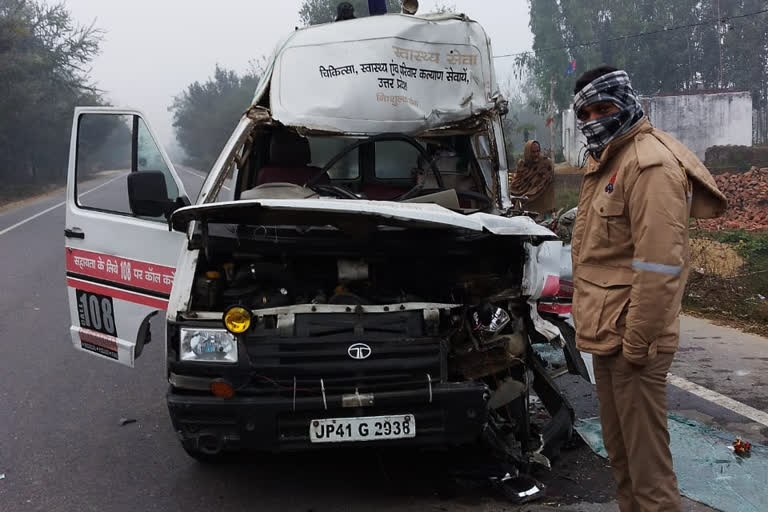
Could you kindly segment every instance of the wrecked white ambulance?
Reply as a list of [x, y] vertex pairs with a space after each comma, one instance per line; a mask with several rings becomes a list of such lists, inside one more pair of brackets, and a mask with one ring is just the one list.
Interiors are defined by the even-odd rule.
[[[66, 227], [67, 283], [75, 348], [132, 367], [150, 340], [150, 321], [167, 323], [168, 410], [185, 451], [204, 461], [244, 449], [276, 451], [347, 445], [447, 446], [484, 442], [500, 457], [527, 466], [532, 460], [544, 464], [572, 434], [573, 413], [534, 348], [538, 342], [563, 348], [573, 373], [584, 368], [577, 352], [537, 310], [537, 299], [558, 292], [559, 246], [553, 233], [511, 209], [501, 120], [506, 105], [496, 85], [489, 41], [481, 26], [461, 15], [422, 17], [392, 14], [295, 30], [279, 45], [254, 98], [210, 172], [194, 205], [190, 205], [179, 177], [138, 111], [108, 108], [76, 109], [70, 159]], [[121, 170], [101, 176], [103, 194], [78, 195], [78, 185], [108, 165]], [[528, 395], [534, 390], [552, 416], [544, 426], [531, 425]]]

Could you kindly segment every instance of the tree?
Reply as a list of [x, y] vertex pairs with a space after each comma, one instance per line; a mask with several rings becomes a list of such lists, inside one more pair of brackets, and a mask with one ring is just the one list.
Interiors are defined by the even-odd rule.
[[102, 33], [93, 26], [83, 26], [76, 24], [63, 4], [47, 5], [30, 0], [0, 0], [0, 119], [0, 177], [4, 184], [17, 184], [61, 182], [65, 179], [71, 121], [74, 107], [79, 104], [99, 105], [104, 103], [100, 93], [89, 83], [88, 64], [98, 52]]
[[[630, 71], [636, 89], [643, 94], [686, 91], [698, 88], [749, 88], [757, 105], [768, 103], [768, 13], [731, 19], [735, 16], [754, 13], [765, 8], [763, 0], [681, 0], [673, 2], [661, 2], [657, 0], [618, 0], [611, 2], [588, 2], [580, 0], [529, 0], [531, 29], [534, 35], [533, 53], [521, 56], [516, 63], [533, 74], [541, 94], [547, 98], [553, 81], [557, 108], [567, 108], [572, 98], [572, 88], [576, 75], [565, 74], [569, 63], [575, 59], [579, 72], [605, 63]], [[720, 66], [720, 47], [724, 63]]]
[[[337, 14], [337, 6], [343, 0], [304, 0], [300, 8], [299, 13], [300, 21], [306, 26], [327, 23], [335, 21]], [[353, 5], [356, 17], [364, 17], [368, 16], [369, 9], [367, 0], [346, 0]], [[401, 0], [387, 0], [388, 12], [401, 12]]]
[[186, 163], [201, 170], [208, 171], [226, 142], [238, 120], [250, 105], [261, 75], [257, 65], [252, 65], [252, 69], [241, 77], [233, 71], [222, 68], [217, 65], [213, 76], [204, 83], [194, 82], [175, 98], [170, 110], [173, 114], [173, 123], [178, 141], [188, 158]]

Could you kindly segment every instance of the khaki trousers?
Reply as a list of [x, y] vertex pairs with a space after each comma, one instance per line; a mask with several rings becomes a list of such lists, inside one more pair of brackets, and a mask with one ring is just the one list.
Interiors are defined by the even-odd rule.
[[621, 512], [681, 512], [682, 508], [676, 476], [673, 467], [667, 421], [667, 395], [666, 376], [675, 355], [660, 353], [645, 366], [632, 365], [619, 353], [612, 356], [594, 356], [594, 367], [603, 437], [618, 489], [618, 501]]

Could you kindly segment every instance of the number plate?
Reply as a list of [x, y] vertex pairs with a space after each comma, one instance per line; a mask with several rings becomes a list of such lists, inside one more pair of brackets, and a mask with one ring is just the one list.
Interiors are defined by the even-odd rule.
[[352, 442], [415, 438], [416, 432], [415, 417], [410, 414], [405, 415], [393, 416], [318, 419], [310, 421], [310, 439], [312, 443], [329, 443]]

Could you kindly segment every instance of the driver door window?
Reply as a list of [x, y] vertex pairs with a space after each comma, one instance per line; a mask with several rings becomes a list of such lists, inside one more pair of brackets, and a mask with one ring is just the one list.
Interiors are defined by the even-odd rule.
[[[78, 207], [132, 216], [128, 194], [127, 176], [133, 173], [148, 172], [152, 171], [162, 173], [165, 183], [168, 202], [175, 201], [179, 195], [177, 184], [145, 122], [137, 115], [112, 115], [84, 114], [80, 117], [77, 145], [76, 172], [76, 186], [79, 194], [85, 190], [92, 189], [88, 194], [80, 196], [77, 200]], [[141, 217], [148, 220], [167, 221], [163, 215], [158, 217]]]

